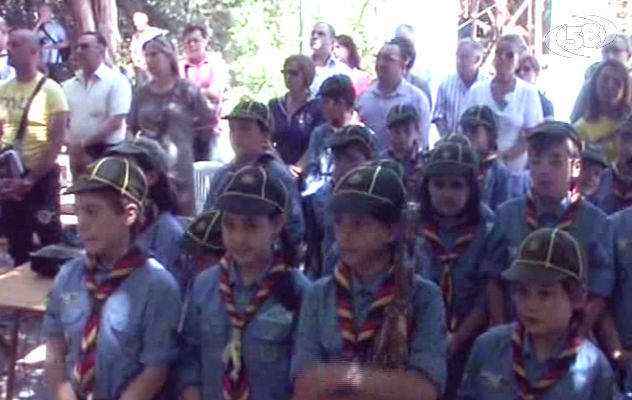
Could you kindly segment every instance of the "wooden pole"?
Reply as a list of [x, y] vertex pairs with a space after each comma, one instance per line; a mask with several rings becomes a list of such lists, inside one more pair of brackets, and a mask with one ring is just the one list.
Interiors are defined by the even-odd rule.
[[543, 23], [544, 9], [543, 5], [545, 0], [532, 0], [535, 1], [535, 11], [534, 16], [535, 20], [534, 33], [534, 39], [535, 57], [540, 60], [542, 56], [543, 52]]

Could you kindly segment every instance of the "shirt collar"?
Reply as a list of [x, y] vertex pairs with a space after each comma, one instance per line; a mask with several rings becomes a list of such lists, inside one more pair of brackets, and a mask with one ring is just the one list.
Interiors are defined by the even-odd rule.
[[[97, 68], [93, 74], [93, 78], [96, 78], [100, 80], [104, 78], [108, 73], [109, 72], [109, 68], [104, 64], [106, 63], [101, 63], [99, 67]], [[84, 73], [81, 69], [77, 75], [77, 79], [81, 81], [81, 82], [85, 82], [85, 78]]]
[[404, 77], [403, 76], [400, 82], [400, 83], [392, 93], [386, 94], [379, 88], [379, 82], [376, 81], [376, 82], [372, 89], [370, 90], [378, 97], [383, 98], [387, 98], [396, 97], [404, 94], [403, 91], [404, 88], [408, 83]]
[[[229, 279], [231, 286], [236, 286], [242, 288], [246, 287], [243, 282], [241, 270], [241, 266], [235, 261], [234, 266], [235, 267], [230, 269]], [[273, 265], [271, 263], [268, 268], [261, 272], [256, 279], [250, 286], [261, 286], [264, 279]]]
[[388, 271], [382, 271], [378, 276], [372, 284], [365, 285], [356, 277], [355, 273], [352, 273], [352, 293], [354, 297], [357, 295], [366, 295], [374, 297], [381, 286], [386, 280], [388, 275]]
[[185, 58], [184, 61], [184, 66], [187, 67], [199, 67], [203, 65], [207, 64], [211, 62], [210, 58], [210, 54], [207, 52], [201, 62], [197, 63], [190, 62], [189, 60]]
[[[537, 363], [547, 362], [549, 360], [541, 361], [537, 360], [537, 358], [531, 337], [527, 332], [526, 336], [526, 340], [524, 340], [522, 349], [525, 359], [530, 359]], [[562, 338], [555, 346], [552, 351], [549, 359], [556, 358], [564, 349], [569, 338], [569, 333], [567, 332]]]
[[1, 50], [0, 53], [0, 57], [8, 57], [8, 53], [7, 49], [3, 49], [5, 50]]
[[545, 214], [551, 214], [558, 218], [562, 218], [569, 207], [571, 202], [570, 194], [563, 198], [559, 205], [554, 210], [550, 211], [552, 210], [545, 209], [538, 195], [532, 195], [533, 197], [536, 208], [536, 214], [538, 218]]

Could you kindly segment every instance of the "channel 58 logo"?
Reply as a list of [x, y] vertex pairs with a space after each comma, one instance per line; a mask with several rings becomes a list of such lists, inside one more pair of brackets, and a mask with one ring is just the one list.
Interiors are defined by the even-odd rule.
[[593, 15], [573, 15], [572, 18], [577, 18], [578, 20], [576, 25], [563, 24], [552, 29], [544, 38], [547, 48], [553, 53], [566, 58], [590, 58], [590, 54], [594, 54], [594, 49], [599, 49], [609, 44], [616, 38], [617, 32], [617, 28], [612, 22], [605, 18]]

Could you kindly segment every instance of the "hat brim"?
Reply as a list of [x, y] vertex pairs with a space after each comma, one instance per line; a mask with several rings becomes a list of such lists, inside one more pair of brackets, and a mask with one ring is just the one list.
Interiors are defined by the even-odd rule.
[[547, 268], [536, 266], [530, 263], [526, 263], [519, 260], [515, 260], [511, 267], [502, 273], [502, 278], [510, 282], [519, 283], [525, 283], [543, 285], [550, 285], [562, 282], [563, 281], [568, 278], [572, 278], [572, 276], [551, 268]]
[[424, 176], [433, 176], [456, 175], [465, 175], [470, 171], [474, 171], [473, 167], [462, 163], [450, 162], [436, 162], [427, 165], [426, 167], [422, 169]]
[[470, 127], [473, 126], [484, 126], [490, 129], [495, 129], [496, 125], [482, 119], [476, 118], [462, 118], [460, 122], [461, 125]]
[[82, 178], [79, 178], [76, 182], [65, 190], [64, 194], [79, 194], [81, 193], [97, 191], [105, 189], [113, 189], [117, 190], [116, 185], [109, 184], [103, 181], [94, 180], [90, 180]]
[[330, 149], [342, 147], [354, 143], [368, 147], [366, 143], [356, 137], [350, 137], [346, 135], [336, 135], [331, 138], [326, 142], [325, 147], [326, 148]]
[[[113, 147], [107, 151], [107, 155], [132, 156], [140, 157], [137, 160], [140, 164], [141, 167], [148, 167], [155, 170], [167, 170], [161, 163], [156, 162], [148, 152], [141, 148], [136, 146], [129, 142], [125, 142]], [[147, 165], [142, 164], [146, 163]]]
[[368, 214], [379, 208], [386, 206], [392, 206], [389, 202], [357, 192], [348, 191], [335, 194], [329, 204], [329, 208], [336, 213], [355, 214], [357, 215]]
[[238, 193], [224, 193], [218, 198], [216, 206], [217, 209], [225, 212], [242, 215], [255, 216], [269, 215], [277, 211], [282, 211], [272, 203], [260, 198], [248, 196]]
[[591, 155], [583, 155], [582, 158], [582, 162], [594, 164], [599, 165], [605, 168], [606, 168], [610, 167], [606, 159]]

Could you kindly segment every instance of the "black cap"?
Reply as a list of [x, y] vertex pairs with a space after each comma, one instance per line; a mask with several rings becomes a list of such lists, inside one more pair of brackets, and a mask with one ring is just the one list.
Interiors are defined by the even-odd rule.
[[465, 110], [461, 117], [460, 121], [461, 127], [465, 130], [470, 127], [485, 126], [491, 131], [496, 132], [498, 124], [496, 116], [491, 108], [485, 105], [476, 105]]
[[217, 200], [217, 208], [222, 211], [244, 215], [270, 215], [276, 211], [281, 212], [286, 212], [289, 205], [289, 196], [286, 188], [282, 182], [272, 175], [264, 168], [260, 166], [248, 166], [242, 168], [236, 172], [227, 185], [226, 188]]
[[389, 111], [387, 115], [387, 126], [390, 128], [396, 124], [413, 122], [419, 124], [420, 122], [420, 114], [416, 107], [411, 104], [399, 104], [392, 107]]
[[478, 158], [475, 150], [470, 146], [451, 141], [446, 140], [434, 148], [430, 155], [429, 163], [423, 167], [423, 172], [424, 176], [432, 176], [452, 174], [461, 175], [471, 171], [473, 172], [478, 170]]
[[270, 109], [263, 103], [249, 100], [245, 100], [238, 103], [230, 113], [222, 118], [230, 120], [233, 119], [250, 120], [259, 122], [267, 131], [273, 131], [273, 118]]
[[581, 283], [587, 283], [587, 265], [585, 253], [581, 244], [570, 234], [558, 228], [543, 228], [533, 232], [522, 242], [517, 259], [512, 264], [510, 268], [503, 272], [502, 277], [509, 281], [546, 285], [558, 283], [568, 278], [572, 278]]
[[218, 210], [212, 210], [199, 214], [187, 229], [183, 241], [183, 246], [190, 254], [199, 255], [217, 253], [225, 250], [222, 240], [221, 221], [222, 213]]
[[355, 142], [366, 147], [370, 154], [373, 150], [374, 134], [372, 130], [362, 125], [347, 125], [339, 131], [334, 133], [326, 142], [326, 147], [331, 149], [342, 147]]
[[565, 122], [559, 121], [544, 121], [531, 129], [527, 134], [527, 139], [529, 139], [539, 135], [548, 135], [552, 137], [565, 137], [573, 141], [579, 150], [581, 151], [583, 147], [582, 141], [579, 135], [573, 126]]
[[405, 190], [401, 179], [391, 167], [378, 164], [365, 163], [352, 170], [343, 177], [335, 188], [333, 198], [331, 202], [331, 207], [334, 212], [361, 214], [366, 214], [385, 206], [390, 207], [394, 210], [402, 210], [405, 199]]
[[586, 163], [590, 163], [599, 165], [605, 168], [608, 168], [609, 164], [602, 146], [597, 145], [592, 143], [586, 143], [582, 152], [581, 158], [582, 162]]
[[166, 173], [168, 170], [168, 158], [166, 153], [160, 144], [156, 140], [145, 137], [137, 137], [130, 140], [126, 140], [118, 145], [113, 147], [107, 151], [107, 155], [118, 156], [131, 156], [135, 158], [138, 163], [142, 166], [146, 165], [153, 170], [160, 171]]
[[71, 187], [66, 190], [66, 194], [76, 194], [107, 189], [113, 189], [138, 204], [142, 206], [146, 198], [148, 190], [148, 185], [145, 175], [140, 167], [130, 160], [122, 157], [105, 157], [94, 162], [87, 167], [87, 172], [81, 175]]

